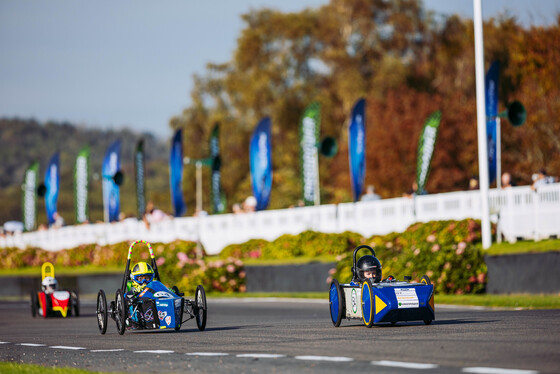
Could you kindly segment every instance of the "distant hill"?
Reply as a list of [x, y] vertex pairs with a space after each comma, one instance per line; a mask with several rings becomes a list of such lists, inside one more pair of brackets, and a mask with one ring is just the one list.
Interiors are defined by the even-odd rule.
[[[146, 179], [147, 197], [165, 208], [169, 207], [169, 198], [164, 196], [169, 195], [167, 162], [169, 153], [169, 142], [163, 141], [148, 133], [138, 133], [125, 129], [119, 131], [109, 130], [102, 130], [73, 125], [69, 123], [39, 123], [34, 120], [1, 118], [0, 123], [0, 201], [2, 208], [0, 212], [0, 224], [9, 220], [21, 220], [21, 186], [26, 168], [33, 162], [38, 161], [40, 165], [40, 175], [42, 180], [49, 159], [56, 151], [60, 152], [61, 190], [59, 196], [58, 209], [68, 223], [74, 223], [73, 182], [73, 172], [75, 159], [80, 149], [88, 145], [90, 149], [90, 217], [92, 221], [103, 219], [100, 175], [103, 158], [108, 146], [117, 139], [121, 139], [121, 165], [126, 177], [121, 189], [121, 211], [132, 215], [136, 210], [134, 183], [133, 154], [138, 141], [144, 138], [146, 154]], [[39, 200], [38, 209], [38, 223], [46, 222], [43, 200]]]

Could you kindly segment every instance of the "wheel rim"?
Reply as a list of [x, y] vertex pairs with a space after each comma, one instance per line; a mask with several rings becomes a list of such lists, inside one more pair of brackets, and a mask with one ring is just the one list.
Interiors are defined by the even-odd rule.
[[335, 283], [333, 282], [331, 285], [329, 299], [330, 297], [330, 310], [332, 322], [335, 323], [337, 322], [339, 310], [339, 302], [338, 291]]
[[122, 294], [119, 289], [117, 292], [116, 303], [116, 308], [117, 316], [116, 320], [117, 328], [120, 335], [124, 334], [125, 327], [124, 322], [125, 324], [124, 306], [124, 302]]
[[362, 311], [363, 321], [366, 326], [371, 327], [372, 323], [373, 316], [372, 314], [373, 304], [371, 288], [371, 285], [369, 281], [364, 282], [362, 286]]
[[202, 331], [205, 329], [206, 321], [206, 312], [207, 314], [206, 305], [206, 300], [204, 290], [199, 286], [196, 291], [195, 297], [196, 301], [196, 305], [198, 310], [197, 312], [196, 319], [197, 325], [200, 331]]
[[107, 327], [107, 306], [105, 294], [102, 289], [98, 294], [97, 303], [97, 312], [98, 326], [101, 333], [101, 334], [105, 334]]

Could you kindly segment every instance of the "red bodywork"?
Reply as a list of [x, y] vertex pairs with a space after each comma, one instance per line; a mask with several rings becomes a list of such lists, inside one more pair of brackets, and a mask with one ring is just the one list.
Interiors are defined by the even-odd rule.
[[[54, 313], [52, 312], [62, 315], [62, 317], [67, 317], [70, 306], [70, 293], [67, 291], [56, 291], [52, 293], [48, 294], [42, 291], [38, 293], [39, 308], [39, 314], [46, 318], [49, 312]], [[50, 303], [47, 303], [47, 298], [49, 298]], [[49, 304], [50, 308], [45, 308]]]

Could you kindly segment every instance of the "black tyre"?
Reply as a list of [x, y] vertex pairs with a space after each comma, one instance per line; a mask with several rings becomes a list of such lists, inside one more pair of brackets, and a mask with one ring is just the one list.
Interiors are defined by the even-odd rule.
[[173, 293], [174, 293], [178, 296], [184, 296], [184, 293], [181, 293], [178, 288], [177, 286], [173, 286], [171, 289]]
[[[421, 283], [425, 285], [431, 285], [431, 283], [430, 279], [427, 275], [423, 275], [420, 282]], [[432, 322], [432, 320], [428, 319], [424, 320], [424, 322], [426, 325], [430, 325]]]
[[96, 310], [97, 317], [98, 327], [101, 334], [105, 334], [107, 329], [108, 313], [107, 308], [107, 304], [105, 292], [101, 288], [98, 293], [97, 300], [97, 312]]
[[79, 317], [80, 315], [80, 306], [79, 295], [76, 290], [71, 292], [72, 300], [72, 307], [74, 316]]
[[176, 321], [175, 331], [179, 331], [181, 327], [182, 323], [182, 319], [183, 317], [185, 300], [182, 297], [181, 300], [181, 304], [180, 311], [179, 315], [181, 319], [180, 321]]
[[126, 312], [125, 301], [121, 290], [119, 288], [116, 292], [115, 301], [115, 319], [117, 327], [118, 332], [120, 335], [124, 335], [126, 324], [125, 326], [126, 320]]
[[343, 301], [344, 295], [338, 281], [336, 279], [332, 279], [329, 295], [330, 313], [332, 322], [335, 327], [339, 327], [340, 325], [343, 313]]
[[45, 318], [51, 316], [53, 316], [55, 312], [52, 309], [52, 299], [50, 294], [46, 294], [45, 297], [45, 301], [46, 301], [44, 310], [43, 311], [43, 315]]
[[31, 305], [31, 309], [32, 317], [36, 317], [38, 313], [38, 297], [36, 292], [32, 290], [31, 295], [31, 301], [30, 299]]
[[207, 306], [206, 295], [204, 289], [202, 285], [198, 285], [195, 294], [195, 306], [196, 320], [197, 326], [200, 331], [204, 331], [206, 325], [207, 317]]

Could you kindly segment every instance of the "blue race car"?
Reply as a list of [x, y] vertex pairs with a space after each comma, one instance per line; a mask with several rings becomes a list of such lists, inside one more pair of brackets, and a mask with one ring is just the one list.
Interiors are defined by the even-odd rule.
[[[192, 319], [196, 319], [197, 326], [200, 331], [205, 330], [207, 315], [207, 307], [205, 291], [202, 285], [197, 286], [194, 301], [184, 298], [176, 286], [169, 289], [161, 282], [155, 259], [151, 245], [144, 241], [135, 241], [130, 245], [122, 286], [116, 291], [115, 300], [111, 302], [108, 310], [105, 292], [100, 289], [97, 298], [97, 322], [101, 334], [106, 334], [108, 316], [115, 320], [118, 332], [122, 335], [127, 330], [158, 329], [171, 329], [179, 330], [182, 324]], [[142, 243], [148, 247], [151, 259], [151, 265], [144, 262], [139, 262], [130, 270], [130, 261], [134, 245]]]
[[[390, 322], [394, 324], [400, 321], [423, 321], [427, 326], [435, 319], [434, 296], [434, 288], [428, 276], [424, 275], [419, 283], [409, 282], [411, 277], [405, 277], [405, 281], [398, 281], [391, 276], [381, 281], [381, 265], [372, 248], [366, 245], [356, 247], [353, 254], [352, 281], [347, 284], [340, 284], [336, 279], [332, 281], [329, 294], [330, 312], [332, 322], [335, 327], [339, 326], [343, 317], [350, 319], [361, 319], [367, 327], [372, 327], [374, 323]], [[367, 249], [372, 253], [362, 257], [356, 262], [356, 255], [360, 249]]]

